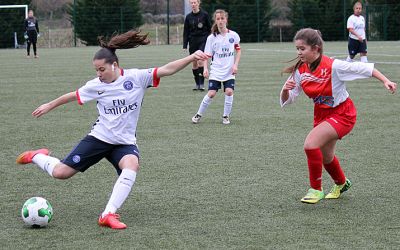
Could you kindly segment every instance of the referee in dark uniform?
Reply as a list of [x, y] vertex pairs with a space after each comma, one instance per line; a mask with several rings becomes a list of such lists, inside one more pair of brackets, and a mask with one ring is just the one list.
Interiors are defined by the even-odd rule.
[[[192, 54], [196, 51], [199, 50], [205, 51], [204, 50], [207, 38], [211, 31], [211, 24], [210, 19], [208, 13], [200, 9], [200, 0], [189, 0], [192, 10], [192, 12], [187, 15], [185, 19], [184, 27], [183, 40], [183, 49], [186, 51], [189, 44], [189, 53]], [[195, 86], [192, 90], [199, 90], [204, 91], [204, 85], [203, 66], [202, 61], [193, 61], [192, 69], [195, 81]]]
[[24, 25], [25, 23], [25, 29], [27, 36], [27, 57], [30, 57], [30, 48], [31, 44], [33, 45], [34, 57], [37, 58], [38, 58], [37, 51], [36, 42], [37, 44], [37, 39], [39, 32], [38, 20], [34, 17], [32, 9], [31, 11], [30, 9], [28, 13], [28, 17], [29, 18], [25, 19]]

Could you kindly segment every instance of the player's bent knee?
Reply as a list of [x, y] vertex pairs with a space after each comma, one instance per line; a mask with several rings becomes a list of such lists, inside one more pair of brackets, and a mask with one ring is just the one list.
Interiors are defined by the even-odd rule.
[[77, 173], [78, 172], [74, 169], [66, 165], [63, 165], [55, 167], [53, 171], [52, 176], [57, 179], [67, 179], [71, 177]]

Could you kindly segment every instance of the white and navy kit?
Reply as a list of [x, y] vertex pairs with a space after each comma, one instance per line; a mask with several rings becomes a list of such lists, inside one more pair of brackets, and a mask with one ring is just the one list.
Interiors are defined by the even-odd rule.
[[307, 96], [313, 100], [314, 104], [314, 127], [323, 121], [329, 122], [336, 130], [340, 138], [350, 132], [356, 121], [356, 110], [352, 102], [346, 89], [345, 81], [350, 81], [359, 79], [363, 79], [371, 77], [375, 65], [371, 63], [355, 62], [352, 63], [330, 58], [326, 56], [322, 56], [321, 63], [312, 73], [307, 64], [303, 63], [294, 73], [292, 77], [296, 84], [295, 88], [289, 91], [289, 97], [284, 103], [280, 98], [280, 103], [282, 107], [295, 101], [303, 90]]
[[88, 82], [76, 91], [78, 103], [81, 105], [93, 100], [97, 101], [98, 118], [92, 128], [91, 132], [83, 139], [79, 143], [66, 158], [62, 160], [63, 163], [79, 171], [83, 172], [91, 166], [104, 158], [111, 162], [120, 175], [121, 171], [118, 166], [120, 160], [126, 155], [131, 154], [136, 155], [139, 159], [139, 151], [136, 145], [136, 129], [143, 100], [146, 89], [150, 87], [157, 87], [160, 80], [157, 76], [157, 68], [149, 69], [135, 69], [121, 70], [121, 75], [118, 79], [111, 83], [105, 83], [96, 78]]
[[115, 82], [109, 83], [103, 83], [97, 78], [87, 82], [84, 86], [78, 89], [76, 93], [79, 104], [83, 104], [93, 100], [97, 100], [97, 107], [99, 115], [98, 119], [89, 134], [105, 142], [112, 144], [124, 144], [122, 145], [136, 144], [136, 128], [144, 95], [147, 88], [158, 86], [159, 80], [156, 76], [157, 74], [157, 69], [130, 69], [126, 70], [121, 70], [121, 76]]
[[231, 79], [235, 79], [235, 75], [232, 74], [232, 66], [234, 65], [235, 57], [235, 51], [240, 50], [240, 38], [238, 34], [232, 30], [228, 30], [228, 31], [225, 35], [217, 34], [216, 35], [212, 34], [208, 36], [205, 49], [204, 51], [208, 56], [212, 58], [210, 69], [209, 79], [218, 81], [223, 82]]
[[[358, 35], [362, 37], [362, 38], [364, 41], [366, 37], [365, 30], [365, 22], [364, 17], [360, 15], [358, 16], [357, 16], [353, 14], [348, 18], [347, 25], [347, 29], [352, 28]], [[350, 31], [349, 33], [349, 37], [353, 39], [358, 40], [358, 37], [353, 34]]]
[[348, 47], [349, 55], [355, 55], [359, 53], [366, 53], [367, 51], [366, 35], [365, 30], [365, 21], [363, 16], [357, 16], [353, 14], [348, 18], [347, 25], [347, 29], [352, 28], [363, 40], [361, 43], [356, 36], [350, 32], [349, 33]]

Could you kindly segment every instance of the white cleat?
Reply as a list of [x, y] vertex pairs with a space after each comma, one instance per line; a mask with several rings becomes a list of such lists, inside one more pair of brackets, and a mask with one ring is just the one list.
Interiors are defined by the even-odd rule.
[[229, 116], [223, 116], [222, 122], [225, 126], [226, 125], [230, 124], [230, 121]]
[[200, 121], [201, 117], [201, 115], [197, 114], [196, 115], [192, 117], [192, 121], [195, 125], [196, 124]]

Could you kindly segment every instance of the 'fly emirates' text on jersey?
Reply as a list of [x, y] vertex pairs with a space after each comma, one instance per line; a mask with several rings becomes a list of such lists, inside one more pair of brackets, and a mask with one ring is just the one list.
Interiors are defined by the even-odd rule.
[[374, 67], [374, 63], [352, 62], [348, 62], [323, 56], [319, 65], [314, 72], [311, 72], [307, 64], [303, 63], [294, 73], [294, 80], [296, 84], [295, 88], [289, 91], [289, 99], [284, 103], [280, 101], [282, 107], [288, 104], [293, 103], [299, 94], [304, 91], [306, 95], [314, 101], [314, 104], [320, 108], [332, 108], [337, 106], [346, 100], [349, 96], [349, 95], [346, 89], [345, 81], [350, 81], [360, 79], [371, 78]]
[[157, 76], [157, 68], [149, 69], [135, 69], [121, 70], [121, 76], [115, 81], [111, 83], [100, 82], [99, 77], [89, 81], [83, 86], [76, 91], [78, 102], [80, 105], [96, 99], [99, 116], [92, 129], [89, 134], [104, 142], [117, 145], [127, 145], [136, 144], [136, 129], [143, 99], [146, 89], [150, 87], [157, 87], [160, 80]]
[[232, 73], [232, 68], [234, 64], [235, 57], [235, 50], [240, 50], [240, 38], [238, 34], [232, 30], [228, 30], [228, 31], [224, 36], [220, 34], [216, 35], [212, 34], [208, 36], [204, 52], [209, 56], [212, 57], [212, 60], [210, 68], [210, 74], [209, 79], [212, 80], [222, 81], [226, 81], [230, 79], [235, 79], [235, 77]]

